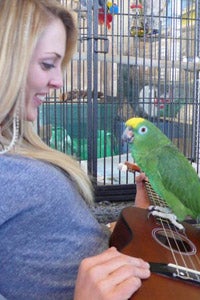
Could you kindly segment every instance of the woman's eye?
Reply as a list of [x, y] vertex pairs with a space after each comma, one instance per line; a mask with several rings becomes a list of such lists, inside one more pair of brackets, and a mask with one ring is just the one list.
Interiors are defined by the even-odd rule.
[[42, 62], [41, 65], [42, 65], [42, 69], [47, 70], [51, 70], [49, 69], [55, 68], [55, 65], [51, 63]]

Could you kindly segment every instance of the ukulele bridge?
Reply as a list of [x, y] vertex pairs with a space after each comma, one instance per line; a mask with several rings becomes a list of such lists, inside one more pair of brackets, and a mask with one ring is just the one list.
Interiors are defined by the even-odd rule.
[[200, 285], [200, 272], [195, 270], [170, 263], [169, 264], [161, 263], [150, 262], [150, 271], [153, 273], [161, 274], [162, 275], [173, 278], [173, 279], [177, 279], [193, 283], [194, 284]]

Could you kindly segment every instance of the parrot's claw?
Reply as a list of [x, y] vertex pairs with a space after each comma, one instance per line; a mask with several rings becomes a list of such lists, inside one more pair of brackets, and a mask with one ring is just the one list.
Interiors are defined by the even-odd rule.
[[171, 209], [168, 207], [166, 207], [156, 206], [151, 205], [148, 207], [149, 211], [156, 211], [168, 214], [172, 213]]
[[149, 215], [151, 215], [165, 219], [169, 220], [172, 224], [180, 230], [184, 230], [184, 226], [177, 221], [177, 217], [174, 213], [173, 215], [172, 211], [167, 207], [153, 206], [149, 206], [148, 208], [150, 212], [149, 211]]

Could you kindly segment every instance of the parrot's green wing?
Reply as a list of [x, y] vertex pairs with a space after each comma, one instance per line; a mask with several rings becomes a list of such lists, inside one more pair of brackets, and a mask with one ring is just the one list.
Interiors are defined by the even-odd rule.
[[145, 164], [144, 171], [147, 175], [152, 186], [157, 193], [166, 201], [168, 205], [174, 212], [177, 216], [179, 220], [183, 220], [188, 214], [195, 218], [200, 214], [200, 181], [198, 176], [194, 169], [189, 162], [181, 152], [172, 144], [167, 145], [162, 147], [155, 150], [155, 152], [147, 155], [146, 159], [148, 159]]

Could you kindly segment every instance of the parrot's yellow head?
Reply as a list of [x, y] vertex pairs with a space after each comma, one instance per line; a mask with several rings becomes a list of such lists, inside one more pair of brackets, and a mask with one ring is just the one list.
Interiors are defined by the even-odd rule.
[[167, 138], [166, 134], [165, 136], [158, 127], [148, 120], [140, 117], [135, 117], [128, 119], [125, 124], [126, 126], [122, 136], [123, 141], [126, 142], [133, 144], [134, 142], [134, 148], [139, 147], [141, 152], [141, 149], [146, 149], [149, 151], [155, 147], [159, 145], [165, 145], [171, 143], [171, 141]]
[[136, 118], [130, 118], [130, 119], [126, 121], [125, 125], [131, 127], [135, 128], [140, 124], [145, 121], [143, 120], [145, 119], [138, 117], [134, 117]]
[[126, 128], [125, 131], [124, 131], [122, 136], [122, 140], [129, 143], [132, 143], [135, 137], [133, 130], [134, 130], [139, 126], [144, 123], [145, 119], [138, 117], [133, 117], [126, 121], [125, 126], [126, 124]]

